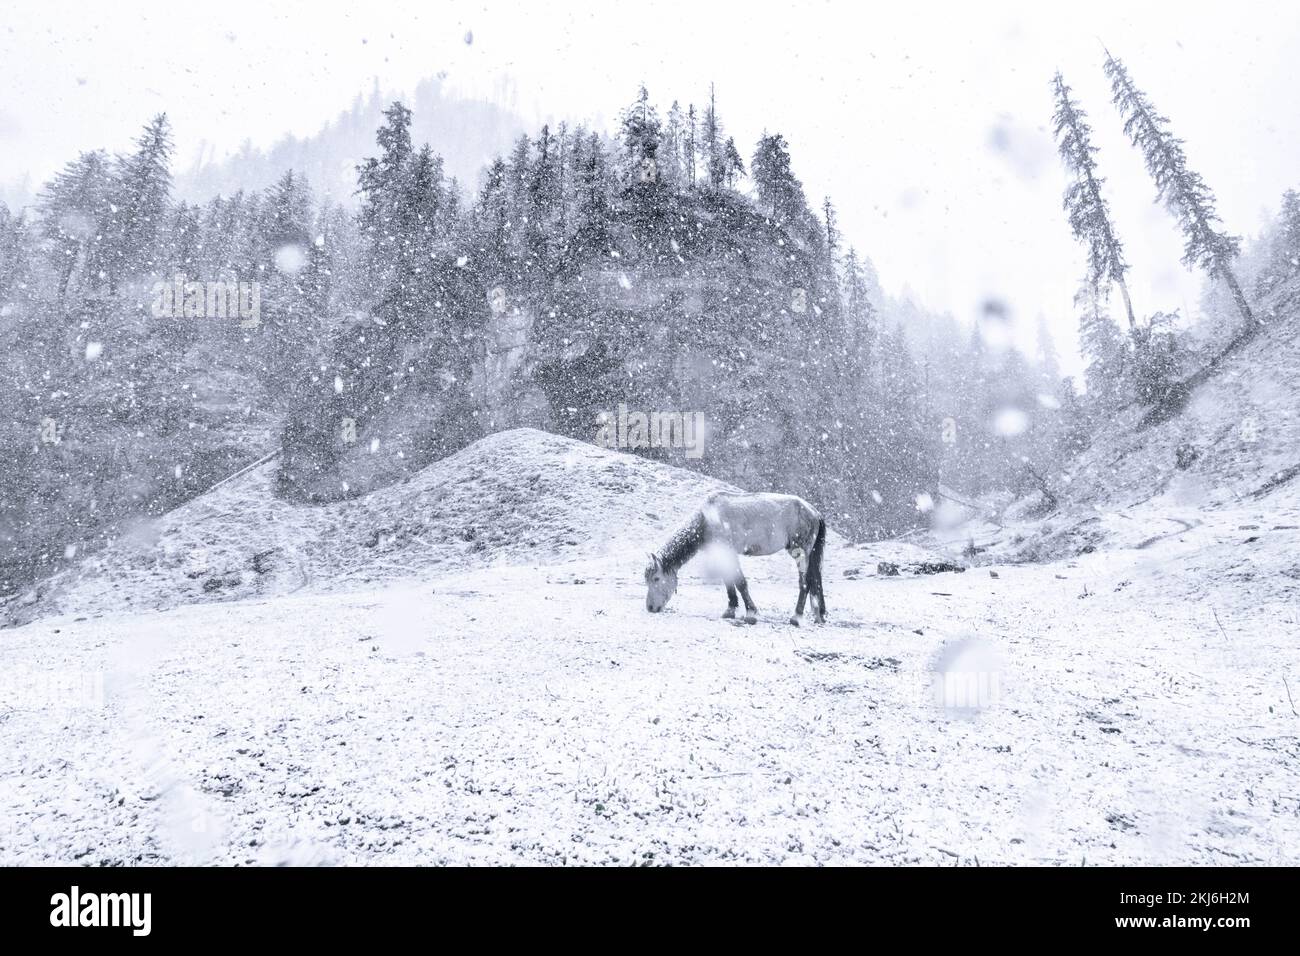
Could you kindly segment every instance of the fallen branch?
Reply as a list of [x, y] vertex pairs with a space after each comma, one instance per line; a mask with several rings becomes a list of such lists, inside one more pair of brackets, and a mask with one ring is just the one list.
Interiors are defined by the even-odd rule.
[[1171, 385], [1164, 396], [1150, 407], [1138, 424], [1139, 429], [1144, 428], [1170, 420], [1185, 408], [1194, 389], [1219, 371], [1227, 359], [1254, 339], [1266, 324], [1256, 320], [1243, 329], [1199, 370], [1182, 380]]
[[1225, 640], [1229, 639], [1220, 621], [1217, 613], [1217, 609], [1212, 608], [1212, 612], [1215, 620]]
[[[274, 450], [274, 451], [241, 468], [234, 473], [222, 479], [210, 486], [201, 494], [205, 494], [220, 487], [251, 470], [263, 464], [280, 455], [283, 448]], [[199, 497], [199, 494], [193, 497]]]
[[1300, 475], [1300, 464], [1296, 464], [1275, 474], [1259, 488], [1251, 493], [1251, 497], [1257, 499], [1261, 498], [1282, 485]]

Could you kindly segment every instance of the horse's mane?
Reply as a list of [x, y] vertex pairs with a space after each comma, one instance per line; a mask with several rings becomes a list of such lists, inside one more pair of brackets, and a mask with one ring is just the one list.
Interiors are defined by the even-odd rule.
[[673, 572], [689, 561], [707, 541], [707, 524], [702, 511], [697, 511], [691, 519], [674, 533], [659, 554], [660, 561], [665, 571]]

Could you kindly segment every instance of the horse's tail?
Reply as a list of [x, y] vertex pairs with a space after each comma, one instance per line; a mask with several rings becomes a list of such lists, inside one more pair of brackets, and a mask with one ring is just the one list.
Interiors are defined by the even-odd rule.
[[826, 527], [824, 519], [819, 518], [815, 540], [809, 558], [807, 582], [810, 591], [820, 596], [822, 595], [822, 561], [824, 549]]

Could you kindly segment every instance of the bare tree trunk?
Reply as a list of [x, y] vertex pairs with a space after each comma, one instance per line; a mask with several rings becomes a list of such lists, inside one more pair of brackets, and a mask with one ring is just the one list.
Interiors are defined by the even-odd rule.
[[1234, 274], [1229, 267], [1225, 266], [1221, 269], [1223, 277], [1229, 288], [1238, 307], [1246, 321], [1247, 329], [1254, 329], [1258, 324], [1258, 320], [1254, 315]]
[[1126, 283], [1122, 278], [1116, 281], [1120, 289], [1126, 311], [1129, 324], [1131, 337], [1136, 338], [1137, 332], [1137, 326], [1128, 288]]

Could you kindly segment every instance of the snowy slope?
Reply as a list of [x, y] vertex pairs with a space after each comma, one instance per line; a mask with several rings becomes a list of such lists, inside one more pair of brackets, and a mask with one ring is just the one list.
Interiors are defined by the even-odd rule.
[[[788, 557], [745, 561], [763, 619], [754, 627], [719, 620], [723, 590], [692, 573], [664, 615], [644, 612], [643, 558], [709, 487], [696, 476], [533, 432], [497, 435], [380, 496], [302, 512], [264, 497], [265, 475], [172, 517], [158, 539], [202, 542], [233, 563], [273, 545], [292, 548], [306, 572], [232, 601], [133, 612], [123, 607], [178, 603], [167, 591], [192, 579], [160, 559], [115, 552], [39, 600], [56, 614], [0, 634], [6, 680], [0, 725], [0, 863], [966, 863], [1295, 863], [1300, 837], [1300, 720], [1288, 697], [1300, 690], [1295, 596], [1256, 591], [1250, 562], [1295, 563], [1300, 519], [1261, 505], [1208, 513], [1189, 529], [1048, 563], [976, 567], [962, 574], [876, 576], [876, 563], [924, 554], [897, 542], [853, 548], [834, 538], [827, 554], [828, 625], [785, 625], [796, 591]], [[394, 528], [387, 563], [366, 543], [376, 524]], [[478, 529], [468, 542], [442, 532], [468, 525]]]
[[272, 494], [277, 463], [269, 462], [154, 521], [145, 522], [111, 548], [46, 581], [4, 608], [6, 623], [20, 623], [53, 613], [98, 614], [123, 609], [159, 609], [183, 604], [285, 594], [305, 587], [314, 592], [367, 586], [377, 582], [489, 564], [548, 561], [601, 552], [626, 536], [644, 551], [656, 546], [706, 493], [726, 486], [702, 476], [531, 429], [518, 429], [495, 434], [397, 484], [362, 497], [325, 505], [294, 504]]
[[1283, 548], [1259, 546], [1249, 538], [1289, 537], [1300, 502], [1300, 379], [1300, 291], [1289, 287], [1279, 294], [1271, 324], [1191, 389], [1184, 404], [1162, 421], [1145, 406], [1133, 404], [1103, 423], [1086, 451], [1053, 481], [1060, 507], [1044, 518], [1026, 501], [1005, 510], [996, 521], [976, 520], [937, 534], [918, 536], [918, 542], [954, 556], [975, 545], [974, 562], [1037, 561], [1065, 558], [1104, 549], [1149, 547], [1152, 541], [1205, 525], [1213, 541], [1225, 545], [1220, 558], [1207, 561], [1206, 574], [1217, 574], [1245, 562], [1261, 562], [1254, 584], [1295, 598], [1300, 569]]
[[1150, 410], [1133, 405], [1109, 422], [1071, 471], [1071, 499], [1131, 505], [1162, 496], [1175, 503], [1199, 507], [1220, 507], [1267, 494], [1275, 480], [1300, 466], [1300, 387], [1294, 371], [1300, 368], [1300, 307], [1295, 308], [1225, 361], [1223, 368], [1194, 387], [1181, 411], [1166, 420], [1144, 424]]

